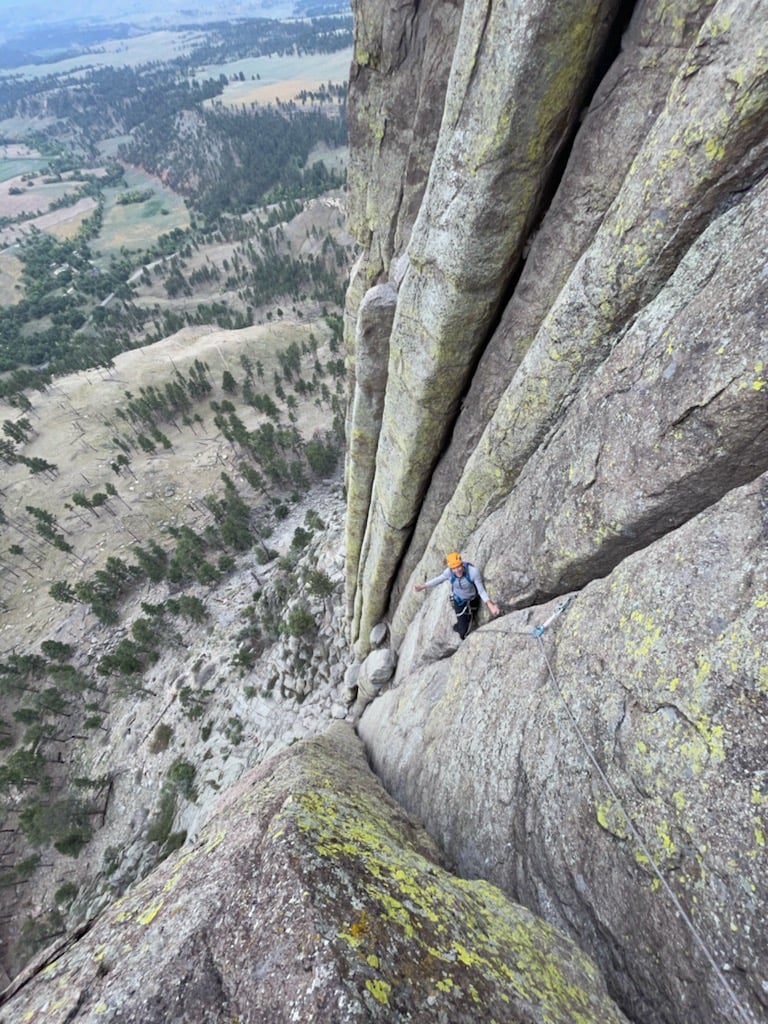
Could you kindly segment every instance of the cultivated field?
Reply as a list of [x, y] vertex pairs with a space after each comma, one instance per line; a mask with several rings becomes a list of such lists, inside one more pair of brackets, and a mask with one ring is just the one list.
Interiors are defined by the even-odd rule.
[[7, 188], [13, 187], [15, 180], [22, 176], [39, 172], [47, 165], [47, 161], [39, 157], [4, 157], [0, 154], [0, 183], [7, 183]]
[[[98, 238], [92, 245], [93, 251], [108, 256], [124, 247], [131, 249], [144, 249], [153, 245], [160, 235], [178, 228], [186, 229], [189, 225], [189, 214], [184, 200], [155, 177], [139, 169], [125, 168], [125, 186], [104, 190], [104, 222]], [[73, 238], [85, 219], [93, 212], [97, 205], [93, 198], [85, 197], [70, 206], [49, 210], [50, 204], [76, 191], [80, 183], [76, 179], [45, 183], [43, 175], [38, 174], [33, 178], [25, 181], [19, 176], [7, 178], [0, 188], [0, 217], [16, 218], [39, 211], [39, 215], [0, 229], [0, 247], [11, 245], [34, 228], [51, 233], [59, 238]], [[119, 196], [128, 190], [152, 191], [152, 196], [143, 202], [125, 205], [118, 203]], [[18, 163], [18, 158], [3, 159], [0, 155], [0, 180], [7, 167]], [[102, 169], [88, 169], [89, 174], [100, 175]]]

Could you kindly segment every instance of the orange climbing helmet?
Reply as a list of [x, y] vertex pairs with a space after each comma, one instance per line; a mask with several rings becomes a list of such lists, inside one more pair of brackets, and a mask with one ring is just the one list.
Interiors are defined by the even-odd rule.
[[446, 562], [448, 567], [453, 570], [459, 567], [463, 564], [461, 556], [459, 553], [454, 551], [447, 554], [446, 557]]

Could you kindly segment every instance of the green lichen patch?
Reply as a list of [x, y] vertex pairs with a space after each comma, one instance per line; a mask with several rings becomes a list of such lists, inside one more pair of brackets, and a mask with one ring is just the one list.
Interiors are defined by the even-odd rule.
[[311, 788], [292, 796], [272, 822], [272, 842], [289, 845], [300, 859], [317, 916], [318, 931], [331, 946], [350, 987], [374, 1014], [383, 1008], [405, 1014], [436, 1001], [451, 1022], [514, 1018], [513, 1008], [534, 1007], [543, 1020], [581, 1023], [622, 1019], [596, 981], [596, 970], [584, 955], [560, 933], [510, 901], [497, 888], [485, 882], [457, 879], [436, 864], [423, 837], [369, 786], [351, 787], [325, 765]]

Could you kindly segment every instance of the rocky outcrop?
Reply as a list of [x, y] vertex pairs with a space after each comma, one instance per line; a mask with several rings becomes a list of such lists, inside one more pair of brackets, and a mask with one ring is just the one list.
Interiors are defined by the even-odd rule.
[[768, 944], [762, 922], [768, 895], [766, 731], [768, 680], [768, 479], [767, 475], [729, 495], [644, 551], [626, 558], [607, 578], [588, 583], [538, 640], [531, 631], [553, 611], [552, 605], [510, 614], [479, 629], [458, 650], [444, 603], [437, 600], [401, 646], [396, 685], [369, 706], [359, 726], [375, 769], [398, 800], [423, 821], [464, 876], [485, 878], [578, 939], [600, 963], [621, 1006], [634, 1021], [758, 1022], [768, 1014]]
[[47, 952], [13, 986], [0, 1010], [1, 1022], [44, 1019], [50, 1023], [98, 1020], [163, 1024], [171, 1020], [271, 1024], [298, 1020], [343, 1022], [366, 1021], [473, 1022], [477, 1020], [620, 1023], [626, 1020], [610, 1001], [591, 963], [567, 938], [508, 900], [490, 883], [462, 881], [444, 871], [433, 842], [387, 797], [371, 772], [351, 727], [337, 723], [323, 736], [293, 748], [240, 781], [220, 806], [194, 846], [181, 851], [99, 918], [84, 935]]
[[[421, 203], [439, 130], [449, 67], [445, 57], [455, 46], [461, 10], [458, 0], [437, 0], [419, 4], [412, 1], [395, 5], [354, 3], [356, 38], [350, 77], [349, 127], [350, 145], [348, 222], [365, 247], [353, 271], [346, 302], [345, 327], [353, 399], [347, 422], [349, 515], [346, 545], [350, 580], [356, 580], [373, 477], [386, 383], [390, 333], [395, 301], [394, 290], [386, 281], [395, 254], [401, 253], [410, 234]], [[348, 586], [350, 615], [354, 610], [355, 588]]]
[[[265, 564], [260, 549], [242, 554], [234, 571], [197, 591], [209, 613], [202, 622], [185, 622], [183, 638], [169, 643], [129, 695], [110, 703], [110, 730], [102, 729], [72, 757], [76, 777], [108, 780], [92, 819], [95, 834], [77, 857], [64, 855], [51, 845], [45, 848], [36, 874], [12, 886], [6, 871], [0, 938], [2, 964], [12, 978], [51, 935], [73, 930], [90, 920], [142, 878], [186, 836], [195, 836], [222, 792], [253, 767], [289, 746], [324, 731], [331, 720], [345, 719], [349, 703], [344, 690], [345, 663], [354, 660], [338, 624], [343, 621], [343, 541], [344, 507], [339, 479], [315, 487], [277, 523], [269, 543], [281, 557]], [[80, 647], [80, 665], [85, 671], [114, 649], [118, 636], [78, 608], [65, 620], [56, 638]], [[23, 832], [11, 833], [15, 817], [5, 816], [5, 865], [35, 863], [37, 850], [26, 845]], [[127, 623], [141, 615], [141, 602], [160, 603], [168, 594], [160, 582], [125, 603], [123, 610]], [[4, 795], [22, 809], [28, 787], [14, 787]], [[269, 615], [276, 608], [283, 624], [298, 623], [301, 628], [280, 629]], [[42, 812], [55, 818], [57, 791], [45, 793], [53, 809]], [[294, 540], [300, 527], [305, 548], [297, 549]]]
[[[393, 685], [363, 713], [359, 730], [388, 787], [423, 819], [464, 873], [486, 877], [576, 937], [598, 958], [625, 1012], [642, 1024], [758, 1020], [766, 1016], [765, 948], [757, 922], [766, 897], [760, 749], [766, 670], [757, 652], [765, 637], [765, 475], [768, 471], [766, 354], [768, 208], [768, 1], [650, 0], [618, 6], [536, 2], [511, 5], [464, 4], [428, 183], [410, 236], [393, 246], [386, 282], [396, 296], [391, 331], [377, 343], [385, 391], [364, 396], [376, 441], [350, 459], [347, 579], [352, 637], [362, 658], [373, 623], [386, 618], [399, 664]], [[443, 594], [415, 595], [412, 584], [439, 573], [446, 552], [457, 548], [482, 568], [489, 592], [509, 615], [485, 625], [460, 648]], [[552, 660], [596, 764], [587, 759], [555, 694], [547, 701], [548, 674], [529, 633], [558, 597], [579, 596], [559, 622]], [[607, 807], [603, 770], [626, 811]], [[369, 170], [388, 174], [385, 154]]]
[[[353, 627], [366, 635], [385, 607], [389, 587], [414, 524], [428, 478], [444, 444], [466, 382], [522, 252], [525, 239], [534, 222], [550, 169], [577, 115], [611, 21], [620, 6], [608, 0], [539, 0], [521, 5], [470, 4], [464, 8], [430, 178], [408, 246], [409, 264], [401, 285], [389, 345], [389, 369], [376, 470], [363, 543], [364, 558], [357, 576], [362, 602]], [[365, 470], [352, 464], [352, 474]]]
[[600, 82], [574, 142], [567, 165], [548, 210], [530, 240], [520, 277], [485, 348], [472, 378], [448, 447], [435, 470], [419, 513], [416, 530], [399, 572], [394, 591], [399, 597], [456, 485], [467, 460], [557, 296], [584, 250], [588, 247], [659, 112], [682, 59], [711, 5], [694, 1], [672, 5], [640, 4], [622, 40], [621, 51]]

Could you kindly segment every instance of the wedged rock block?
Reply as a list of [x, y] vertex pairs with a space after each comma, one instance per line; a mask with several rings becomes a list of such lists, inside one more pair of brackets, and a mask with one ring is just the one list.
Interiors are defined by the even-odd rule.
[[355, 370], [352, 400], [347, 419], [347, 452], [346, 471], [347, 493], [346, 541], [348, 606], [350, 614], [354, 607], [357, 573], [374, 475], [376, 452], [379, 438], [386, 386], [390, 335], [397, 297], [393, 286], [388, 283], [371, 287], [363, 297], [357, 313], [355, 333]]

